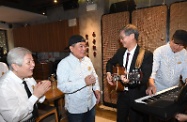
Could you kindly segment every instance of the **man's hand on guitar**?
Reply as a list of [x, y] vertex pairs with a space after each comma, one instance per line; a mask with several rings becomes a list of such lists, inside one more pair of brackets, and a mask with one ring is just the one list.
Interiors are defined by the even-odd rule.
[[125, 68], [124, 69], [124, 75], [121, 75], [120, 77], [121, 81], [125, 84], [129, 82], [129, 80], [127, 76], [128, 74]]
[[107, 77], [107, 81], [112, 87], [114, 85], [111, 73], [109, 72], [105, 73], [107, 74], [106, 79]]
[[126, 75], [121, 75], [120, 77], [121, 81], [125, 84], [129, 82], [129, 79], [127, 79]]

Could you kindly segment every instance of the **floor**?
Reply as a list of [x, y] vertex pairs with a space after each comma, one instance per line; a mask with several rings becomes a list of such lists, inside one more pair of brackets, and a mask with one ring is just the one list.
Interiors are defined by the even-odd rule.
[[108, 107], [101, 105], [102, 106], [98, 106], [96, 112], [96, 122], [115, 122], [116, 120], [116, 109]]
[[[96, 122], [115, 122], [116, 120], [116, 109], [101, 105], [100, 105], [96, 107]], [[54, 115], [52, 115], [48, 117], [41, 122], [55, 122], [55, 120]], [[66, 116], [64, 112], [63, 117], [60, 122], [68, 122]]]
[[[94, 122], [116, 122], [116, 109], [114, 108], [109, 107], [102, 105], [100, 105], [96, 107], [96, 121]], [[40, 122], [55, 122], [55, 117], [54, 115], [50, 115], [50, 116], [44, 119]], [[175, 120], [163, 121], [156, 119], [153, 117], [154, 118], [150, 118], [150, 122], [176, 122]], [[66, 117], [65, 110], [62, 110], [62, 116], [64, 117], [62, 117], [60, 122], [68, 122], [68, 121]]]

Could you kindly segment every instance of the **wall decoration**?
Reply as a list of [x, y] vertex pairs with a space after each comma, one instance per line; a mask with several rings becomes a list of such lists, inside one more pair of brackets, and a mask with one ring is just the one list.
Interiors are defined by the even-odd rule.
[[93, 45], [93, 51], [96, 51], [96, 47], [97, 46]]
[[86, 34], [85, 37], [86, 40], [88, 40], [88, 34]]
[[96, 36], [95, 31], [94, 33], [93, 31], [92, 35], [95, 39]]
[[89, 43], [88, 38], [89, 40], [88, 34], [85, 35], [87, 50], [86, 48], [87, 57], [89, 57]]
[[96, 42], [96, 38], [95, 40], [96, 36], [95, 32], [92, 33], [93, 41], [92, 40], [93, 45], [92, 48], [93, 46], [93, 55], [95, 58], [97, 54], [96, 49], [97, 51]]
[[93, 44], [95, 45], [96, 44], [96, 40], [94, 38], [93, 40]]

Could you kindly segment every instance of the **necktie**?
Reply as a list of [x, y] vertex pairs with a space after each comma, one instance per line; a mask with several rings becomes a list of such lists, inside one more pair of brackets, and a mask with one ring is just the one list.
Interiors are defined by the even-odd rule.
[[[32, 96], [32, 94], [29, 89], [25, 81], [23, 81], [24, 87], [27, 94], [28, 98]], [[33, 112], [32, 113], [34, 118], [36, 118], [38, 114], [37, 109], [37, 105], [35, 103], [33, 107]]]
[[128, 62], [130, 53], [127, 53], [126, 60], [125, 68], [127, 71]]

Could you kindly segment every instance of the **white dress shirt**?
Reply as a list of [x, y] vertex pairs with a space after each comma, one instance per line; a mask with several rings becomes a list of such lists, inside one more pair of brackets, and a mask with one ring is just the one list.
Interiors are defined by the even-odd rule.
[[[126, 50], [126, 51], [123, 57], [123, 67], [125, 67], [126, 63], [127, 52], [128, 53], [130, 53], [129, 57], [126, 71], [127, 73], [127, 80], [128, 78], [128, 73], [130, 72], [130, 68], [134, 54], [136, 49], [137, 45], [130, 51]], [[124, 87], [124, 90], [128, 91], [128, 87]]]
[[152, 71], [151, 78], [155, 79], [155, 83], [157, 90], [158, 91], [163, 90], [170, 87], [177, 85], [179, 85], [179, 79], [181, 74], [184, 82], [187, 77], [187, 51], [184, 49], [179, 52], [175, 53], [171, 50], [169, 43], [167, 43], [167, 44], [156, 49], [153, 54], [153, 66]]
[[[29, 98], [28, 97], [24, 87], [23, 80], [18, 77], [11, 71], [9, 70], [8, 72], [3, 75], [0, 79], [0, 122], [21, 122], [27, 120], [32, 116], [33, 106], [38, 100], [38, 98], [37, 97], [33, 95]], [[33, 85], [37, 84], [36, 83], [36, 81], [32, 78], [26, 78], [25, 80], [32, 94], [33, 92]], [[42, 97], [40, 101], [41, 102], [43, 102], [45, 98], [46, 97]]]
[[126, 50], [126, 51], [123, 57], [123, 65], [125, 68], [126, 62], [127, 53], [130, 53], [128, 62], [127, 69], [126, 70], [128, 74], [130, 70], [130, 68], [134, 54], [136, 49], [137, 45], [130, 51]]
[[[96, 103], [96, 99], [92, 90], [100, 90], [98, 79], [98, 77], [91, 61], [88, 57], [84, 57], [81, 61], [72, 54], [70, 52], [70, 55], [60, 61], [59, 65], [58, 63], [57, 72], [58, 88], [64, 93], [73, 93], [71, 94], [65, 94], [65, 107], [68, 111], [69, 112], [73, 114], [78, 114], [87, 112], [87, 111], [92, 109], [95, 105]], [[85, 79], [86, 76], [90, 75], [93, 74], [96, 79], [96, 83], [95, 84], [90, 86], [86, 86]]]

